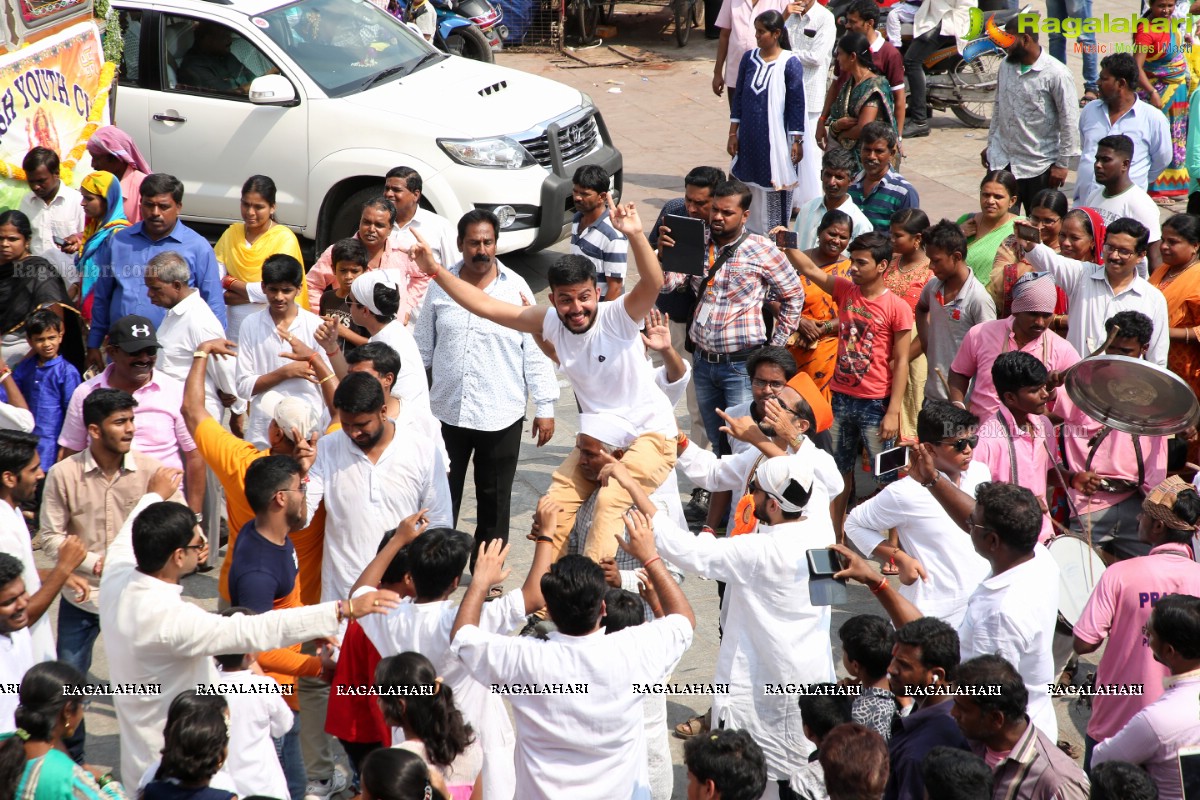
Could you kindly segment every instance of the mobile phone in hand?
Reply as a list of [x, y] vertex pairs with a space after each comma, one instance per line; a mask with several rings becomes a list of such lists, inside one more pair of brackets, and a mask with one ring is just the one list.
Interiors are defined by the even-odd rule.
[[66, 240], [62, 237], [55, 235], [51, 237], [53, 242], [56, 246], [61, 247], [66, 244]]
[[1023, 222], [1015, 222], [1014, 229], [1018, 238], [1022, 240], [1037, 243], [1041, 241], [1040, 231], [1037, 227]]
[[780, 231], [776, 236], [776, 246], [781, 249], [798, 249], [798, 234], [794, 231]]

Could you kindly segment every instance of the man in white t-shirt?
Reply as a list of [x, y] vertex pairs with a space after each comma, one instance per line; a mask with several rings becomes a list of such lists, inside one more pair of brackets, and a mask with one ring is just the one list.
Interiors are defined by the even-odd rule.
[[[606, 635], [602, 626], [607, 588], [600, 566], [576, 554], [561, 558], [539, 582], [549, 615], [557, 627], [544, 642], [531, 637], [510, 637], [482, 631], [480, 621], [489, 587], [507, 575], [503, 560], [508, 548], [493, 540], [480, 551], [472, 580], [453, 624], [451, 649], [472, 676], [498, 694], [508, 694], [516, 729], [516, 797], [522, 800], [548, 800], [570, 796], [571, 800], [651, 799], [642, 713], [647, 685], [663, 682], [692, 641], [695, 623], [693, 611], [656, 549], [649, 520], [636, 510], [628, 512], [629, 540], [621, 539], [621, 547], [644, 564], [649, 582], [660, 597], [664, 618]], [[548, 538], [538, 533], [539, 545]]]
[[1094, 169], [1096, 185], [1082, 205], [1096, 209], [1107, 226], [1123, 217], [1136, 219], [1149, 229], [1149, 248], [1146, 260], [1139, 262], [1137, 270], [1140, 277], [1145, 278], [1161, 264], [1159, 242], [1161, 238], [1160, 209], [1144, 188], [1133, 183], [1129, 176], [1130, 165], [1134, 156], [1134, 145], [1131, 138], [1123, 134], [1105, 136], [1097, 145]]
[[[24, 570], [21, 561], [8, 553], [0, 552], [0, 680], [6, 687], [19, 684], [26, 671], [41, 659], [35, 658], [32, 638], [29, 630], [30, 618], [28, 614], [29, 598], [22, 575]], [[7, 690], [0, 694], [0, 732], [15, 730], [13, 715], [19, 703], [18, 692]]]
[[[649, 494], [667, 477], [675, 463], [677, 426], [671, 405], [657, 384], [640, 333], [642, 321], [653, 309], [664, 280], [660, 265], [643, 231], [642, 222], [632, 203], [617, 208], [609, 199], [611, 224], [628, 238], [639, 278], [635, 287], [615, 300], [599, 304], [595, 271], [588, 259], [573, 255], [563, 256], [548, 270], [553, 307], [516, 305], [493, 298], [437, 264], [428, 245], [418, 233], [412, 256], [451, 298], [472, 313], [514, 330], [541, 335], [556, 351], [560, 367], [571, 382], [582, 413], [610, 413], [627, 421], [638, 436], [621, 460]], [[627, 492], [614, 484], [601, 487], [583, 471], [577, 447], [553, 476], [547, 495], [562, 508], [554, 534], [556, 554], [563, 553], [579, 506], [599, 487], [594, 523], [583, 554], [596, 561], [614, 556], [624, 513], [633, 503]]]

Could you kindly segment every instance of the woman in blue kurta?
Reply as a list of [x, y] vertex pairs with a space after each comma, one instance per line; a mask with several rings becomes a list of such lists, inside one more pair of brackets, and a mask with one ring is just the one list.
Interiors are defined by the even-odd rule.
[[[798, 181], [797, 165], [802, 157], [801, 139], [804, 133], [805, 109], [802, 64], [791, 51], [782, 15], [775, 10], [758, 15], [754, 22], [757, 47], [743, 56], [732, 107], [728, 152], [733, 158], [731, 175], [751, 187], [752, 197], [748, 227], [754, 233], [765, 234], [774, 227], [788, 224], [792, 205], [792, 192]], [[815, 152], [808, 157], [820, 158]]]

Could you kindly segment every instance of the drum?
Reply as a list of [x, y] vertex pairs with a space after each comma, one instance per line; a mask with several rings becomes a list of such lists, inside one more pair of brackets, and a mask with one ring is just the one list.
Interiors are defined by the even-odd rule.
[[1065, 625], [1071, 629], [1077, 623], [1092, 592], [1105, 569], [1105, 564], [1091, 546], [1081, 538], [1068, 535], [1052, 537], [1045, 545], [1059, 567], [1060, 580], [1059, 619]]

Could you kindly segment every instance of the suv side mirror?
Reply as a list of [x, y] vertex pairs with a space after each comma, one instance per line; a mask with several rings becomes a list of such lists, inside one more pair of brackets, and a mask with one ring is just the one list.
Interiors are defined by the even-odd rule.
[[251, 103], [262, 105], [285, 105], [293, 103], [297, 100], [295, 88], [289, 80], [282, 75], [274, 74], [267, 74], [254, 79], [249, 88], [249, 99]]

